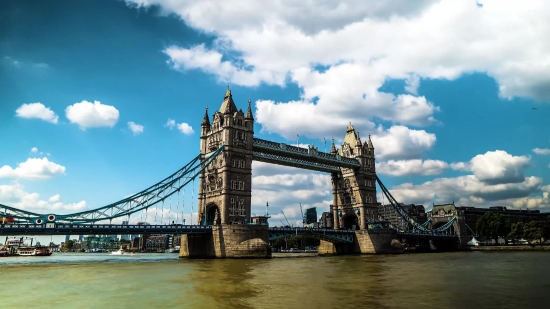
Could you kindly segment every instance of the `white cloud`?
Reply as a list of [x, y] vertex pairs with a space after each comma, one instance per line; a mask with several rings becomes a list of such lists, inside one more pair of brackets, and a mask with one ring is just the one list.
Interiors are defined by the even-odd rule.
[[38, 148], [36, 147], [32, 147], [31, 150], [32, 153], [37, 153], [38, 152]]
[[171, 131], [176, 125], [176, 124], [175, 120], [169, 118], [166, 123], [165, 126], [166, 127], [168, 127]]
[[38, 180], [47, 179], [55, 176], [62, 175], [65, 173], [66, 168], [56, 163], [50, 161], [45, 157], [43, 158], [28, 158], [27, 161], [18, 164], [17, 168], [13, 168], [7, 165], [0, 167], [0, 178], [8, 178], [23, 179]]
[[77, 203], [72, 203], [66, 204], [62, 203], [59, 195], [55, 195], [50, 198], [49, 201], [41, 200], [39, 193], [30, 193], [25, 191], [23, 186], [17, 183], [9, 185], [0, 185], [0, 203], [17, 208], [39, 213], [49, 213], [55, 211], [62, 213], [81, 211], [86, 209], [86, 201], [81, 201]]
[[533, 151], [535, 154], [542, 155], [549, 155], [550, 153], [550, 149], [548, 149], [534, 148]]
[[423, 161], [419, 159], [415, 159], [413, 160], [398, 160], [400, 161], [391, 160], [386, 162], [382, 162], [376, 163], [376, 170], [378, 174], [383, 174], [401, 177], [399, 176], [429, 175], [437, 175], [443, 173], [450, 167], [446, 162], [438, 160], [427, 160]]
[[98, 101], [94, 101], [94, 103], [89, 102], [84, 100], [84, 101], [68, 106], [65, 111], [66, 115], [70, 122], [78, 124], [82, 130], [95, 127], [113, 127], [117, 122], [119, 118], [119, 111], [113, 106], [102, 104]]
[[[431, 149], [434, 145], [436, 141], [436, 135], [422, 130], [413, 130], [403, 126], [393, 126], [385, 131], [380, 125], [377, 129], [377, 133], [372, 135], [371, 139], [375, 148], [375, 154], [377, 159], [409, 159], [418, 157], [425, 151]], [[376, 145], [380, 145], [378, 149]]]
[[128, 124], [129, 129], [133, 132], [134, 136], [137, 135], [144, 132], [144, 126], [142, 125], [140, 125], [130, 121]]
[[410, 93], [416, 95], [418, 94], [418, 88], [420, 84], [420, 78], [416, 75], [412, 74], [414, 75], [411, 75], [407, 78], [406, 83], [405, 90]]
[[181, 132], [186, 135], [190, 135], [194, 133], [194, 131], [190, 125], [186, 123], [181, 123], [177, 124], [177, 129]]
[[57, 194], [55, 195], [51, 197], [50, 197], [48, 201], [51, 202], [59, 202], [60, 200], [60, 196], [61, 195]]
[[[532, 0], [528, 6], [516, 1], [486, 0], [482, 9], [468, 1], [351, 1], [347, 2], [313, 1], [282, 1], [267, 3], [248, 0], [237, 7], [229, 2], [201, 0], [179, 2], [168, 0], [134, 0], [129, 2], [144, 5], [158, 4], [168, 13], [177, 13], [189, 26], [211, 33], [217, 37], [212, 46], [199, 45], [188, 47], [170, 46], [164, 50], [173, 68], [179, 70], [199, 69], [216, 76], [220, 81], [245, 86], [254, 86], [264, 83], [283, 86], [291, 81], [301, 89], [301, 99], [289, 102], [259, 101], [257, 105], [257, 120], [265, 131], [280, 134], [286, 137], [297, 129], [302, 132], [311, 131], [310, 136], [327, 136], [350, 121], [366, 121], [365, 127], [373, 127], [372, 121], [380, 119], [407, 126], [425, 126], [437, 122], [434, 116], [440, 108], [418, 95], [418, 87], [422, 79], [455, 79], [465, 73], [482, 72], [494, 78], [498, 84], [500, 97], [527, 97], [542, 101], [550, 101], [550, 62], [546, 61], [550, 50], [550, 41], [541, 40], [550, 30], [550, 13], [545, 0]], [[396, 96], [378, 90], [389, 79], [402, 79], [406, 81], [405, 90], [411, 94]]]
[[56, 124], [59, 118], [52, 110], [41, 103], [37, 102], [37, 103], [22, 104], [16, 111], [16, 116], [22, 118], [28, 118], [26, 119], [36, 118], [52, 123]]
[[438, 198], [435, 203], [450, 203], [453, 201], [458, 202], [463, 205], [478, 204], [486, 207], [494, 205], [493, 202], [504, 200], [515, 200], [527, 197], [531, 194], [540, 191], [542, 182], [541, 178], [531, 176], [525, 178], [522, 182], [494, 184], [488, 184], [479, 180], [473, 175], [469, 175], [452, 178], [439, 178], [417, 185], [410, 183], [406, 183], [392, 187], [390, 190], [391, 194], [400, 202], [430, 205], [434, 198], [434, 193]]
[[499, 150], [494, 151], [489, 151], [484, 154], [477, 155], [468, 162], [451, 163], [450, 167], [456, 170], [472, 171], [477, 178], [481, 181], [490, 184], [503, 184], [517, 182], [522, 182], [525, 180], [523, 171], [530, 166], [530, 157], [526, 156], [514, 156], [509, 154], [505, 151]]
[[310, 207], [317, 207], [318, 217], [324, 211], [328, 211], [330, 205], [332, 200], [332, 189], [330, 175], [291, 167], [281, 166], [254, 161], [252, 169], [253, 170], [252, 187], [252, 212], [258, 214], [264, 214], [266, 209], [265, 206], [269, 201], [269, 212], [271, 215], [270, 224], [280, 226], [282, 221], [287, 224], [280, 210], [284, 211], [287, 218], [294, 225], [301, 224], [300, 202], [304, 210]]

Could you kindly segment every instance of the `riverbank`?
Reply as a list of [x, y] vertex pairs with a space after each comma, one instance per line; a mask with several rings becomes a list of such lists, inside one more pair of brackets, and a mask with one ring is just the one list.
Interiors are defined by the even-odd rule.
[[529, 245], [510, 245], [508, 246], [472, 246], [468, 247], [468, 250], [475, 251], [550, 251], [550, 246], [548, 245], [542, 245], [544, 246], [536, 245], [533, 246]]

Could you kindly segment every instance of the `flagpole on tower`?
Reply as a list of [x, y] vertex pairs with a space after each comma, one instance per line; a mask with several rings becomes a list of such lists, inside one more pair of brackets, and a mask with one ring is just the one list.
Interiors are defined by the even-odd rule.
[[299, 147], [299, 135], [297, 130], [297, 143], [296, 147]]

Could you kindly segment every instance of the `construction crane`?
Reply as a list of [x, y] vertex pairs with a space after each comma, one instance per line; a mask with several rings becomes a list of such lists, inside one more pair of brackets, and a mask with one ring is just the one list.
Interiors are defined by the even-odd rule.
[[301, 203], [300, 204], [300, 209], [302, 217], [302, 225], [304, 228], [305, 224], [305, 219], [302, 208]]
[[286, 216], [287, 215], [285, 215], [283, 210], [281, 210], [281, 212], [283, 215], [288, 224], [288, 226], [293, 227], [288, 220]]

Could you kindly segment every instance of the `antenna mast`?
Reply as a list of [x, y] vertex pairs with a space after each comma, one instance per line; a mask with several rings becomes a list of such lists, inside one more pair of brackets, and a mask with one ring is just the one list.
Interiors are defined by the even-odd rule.
[[302, 225], [304, 228], [305, 224], [305, 219], [302, 208], [301, 203], [300, 204], [300, 209], [302, 217]]

